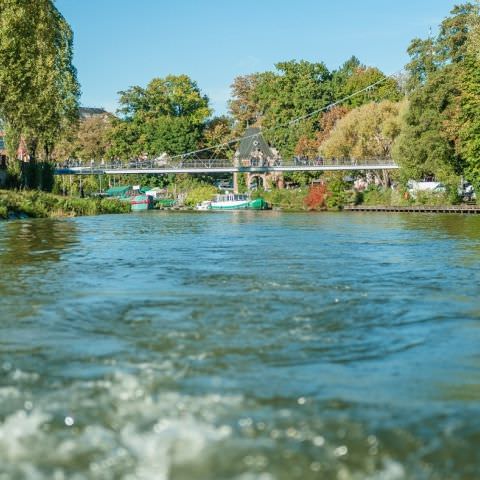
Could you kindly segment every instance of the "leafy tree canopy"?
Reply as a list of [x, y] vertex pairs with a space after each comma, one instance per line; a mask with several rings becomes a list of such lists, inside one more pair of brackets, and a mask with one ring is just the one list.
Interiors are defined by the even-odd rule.
[[330, 134], [320, 146], [321, 153], [328, 157], [347, 157], [360, 159], [389, 158], [393, 144], [400, 133], [400, 112], [403, 104], [387, 100], [379, 103], [372, 102], [352, 110], [337, 122]]
[[98, 115], [81, 121], [66, 132], [56, 146], [54, 152], [54, 156], [56, 160], [61, 161], [70, 158], [74, 158], [82, 160], [96, 160], [105, 159], [110, 146], [110, 134], [114, 117], [111, 115]]
[[473, 181], [480, 185], [478, 162], [480, 151], [477, 138], [480, 131], [480, 84], [478, 76], [479, 68], [476, 36], [479, 14], [479, 4], [466, 3], [454, 7], [450, 15], [441, 23], [438, 37], [425, 40], [413, 39], [408, 51], [412, 58], [406, 69], [410, 76], [408, 84], [410, 103], [410, 107], [404, 118], [403, 130], [395, 149], [395, 158], [403, 166], [403, 177], [421, 178], [427, 176], [433, 176], [453, 184], [457, 182], [458, 176], [466, 174]]
[[137, 86], [132, 87], [127, 90], [120, 92], [120, 106], [119, 113], [121, 117], [114, 122], [113, 130], [110, 138], [112, 143], [109, 153], [114, 156], [129, 157], [145, 153], [149, 155], [156, 155], [166, 152], [170, 154], [177, 154], [196, 149], [201, 141], [205, 122], [211, 113], [208, 98], [201, 93], [196, 83], [185, 75], [170, 75], [164, 78], [155, 78], [144, 88]]
[[2, 0], [0, 20], [0, 56], [2, 67], [0, 71], [0, 115], [7, 124], [13, 138], [25, 138], [29, 146], [29, 152], [33, 160], [39, 145], [43, 146], [47, 159], [58, 136], [76, 119], [80, 89], [76, 76], [76, 71], [72, 64], [72, 48], [73, 36], [70, 27], [54, 5], [52, 0]]

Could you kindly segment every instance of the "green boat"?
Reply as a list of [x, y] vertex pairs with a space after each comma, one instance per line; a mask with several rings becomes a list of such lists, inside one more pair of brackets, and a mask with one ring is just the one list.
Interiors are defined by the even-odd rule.
[[205, 201], [197, 205], [196, 210], [243, 210], [247, 209], [252, 210], [266, 210], [271, 208], [269, 204], [262, 198], [251, 199], [248, 195], [242, 194], [226, 194], [222, 195], [217, 195], [212, 201]]

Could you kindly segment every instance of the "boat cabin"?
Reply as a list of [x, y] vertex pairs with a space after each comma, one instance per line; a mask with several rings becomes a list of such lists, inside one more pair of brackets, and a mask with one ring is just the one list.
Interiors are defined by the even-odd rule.
[[246, 194], [236, 194], [230, 193], [232, 194], [222, 194], [216, 195], [214, 201], [217, 202], [222, 202], [241, 201], [249, 201], [250, 199], [248, 195]]
[[110, 188], [105, 192], [106, 196], [110, 197], [123, 198], [132, 196], [134, 194], [134, 190], [132, 186], [116, 186]]

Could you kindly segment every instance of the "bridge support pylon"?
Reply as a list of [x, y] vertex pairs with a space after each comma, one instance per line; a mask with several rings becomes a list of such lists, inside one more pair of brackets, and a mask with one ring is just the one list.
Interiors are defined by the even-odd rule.
[[234, 193], [237, 194], [239, 193], [239, 188], [238, 177], [239, 173], [238, 172], [234, 172], [233, 175], [233, 185]]

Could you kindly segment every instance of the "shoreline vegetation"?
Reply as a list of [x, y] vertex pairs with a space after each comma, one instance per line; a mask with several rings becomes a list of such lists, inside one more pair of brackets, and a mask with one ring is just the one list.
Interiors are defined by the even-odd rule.
[[[239, 193], [250, 191], [253, 199], [261, 195], [273, 208], [285, 211], [330, 211], [358, 205], [407, 207], [414, 205], [443, 206], [459, 205], [464, 200], [470, 205], [480, 201], [480, 55], [480, 2], [457, 4], [440, 23], [437, 36], [412, 39], [407, 51], [410, 58], [403, 72], [391, 76], [353, 56], [332, 70], [323, 61], [289, 60], [277, 62], [271, 70], [241, 75], [233, 79], [227, 114], [216, 117], [210, 100], [193, 78], [177, 73], [151, 79], [146, 85], [134, 85], [118, 93], [118, 109], [113, 115], [102, 108], [80, 107], [80, 86], [73, 62], [73, 31], [52, 0], [29, 2], [10, 0], [2, 12], [0, 51], [5, 59], [0, 76], [0, 169], [5, 172], [0, 180], [12, 191], [0, 194], [0, 218], [76, 216], [128, 212], [130, 205], [115, 199], [101, 199], [108, 187], [142, 185], [166, 191], [166, 199], [176, 200], [176, 209], [193, 209], [197, 204], [212, 197], [227, 180], [218, 174], [178, 175], [93, 175], [77, 178], [73, 175], [55, 175], [55, 165], [94, 166], [98, 161], [135, 168], [147, 161], [160, 166], [197, 157], [201, 159], [226, 159], [239, 163], [273, 162], [277, 159], [293, 159], [298, 166], [313, 159], [392, 160], [400, 167], [396, 171], [343, 172], [285, 172], [280, 180], [278, 174], [238, 176]], [[259, 133], [255, 141], [243, 143], [252, 129]], [[430, 187], [414, 188], [417, 183], [431, 183]]]
[[[346, 189], [329, 190], [323, 186], [305, 186], [294, 189], [273, 189], [268, 191], [258, 190], [252, 193], [252, 198], [261, 197], [276, 210], [286, 212], [326, 212], [339, 211], [353, 207], [402, 208], [420, 206], [434, 208], [459, 206], [460, 203], [447, 194], [432, 194], [424, 193], [414, 198], [402, 191], [377, 187], [360, 192]], [[130, 213], [130, 203], [114, 198], [104, 198], [92, 196], [81, 198], [73, 194], [63, 195], [35, 190], [0, 190], [0, 220], [31, 218], [62, 218], [108, 214]], [[187, 188], [181, 189], [179, 197], [184, 199], [175, 203], [174, 207], [166, 207], [159, 204], [155, 209], [162, 210], [180, 210], [191, 211], [195, 209], [196, 204], [209, 199], [215, 194], [215, 189], [211, 184], [189, 182]]]
[[116, 199], [106, 198], [76, 198], [70, 196], [66, 197], [36, 190], [23, 191], [13, 190], [0, 190], [0, 219], [6, 220], [10, 219], [27, 218], [58, 218], [105, 214], [126, 213], [130, 211], [130, 205]]

